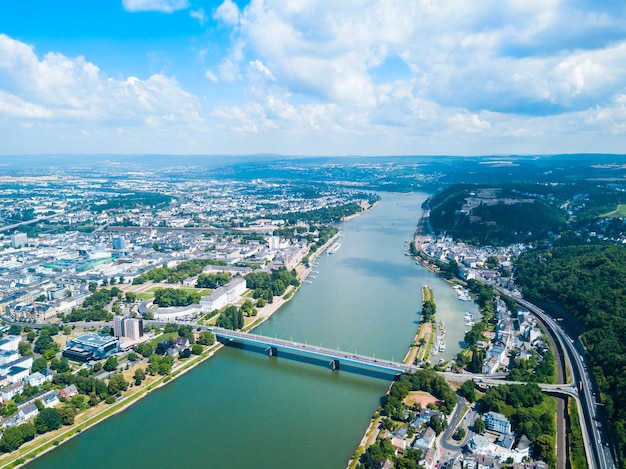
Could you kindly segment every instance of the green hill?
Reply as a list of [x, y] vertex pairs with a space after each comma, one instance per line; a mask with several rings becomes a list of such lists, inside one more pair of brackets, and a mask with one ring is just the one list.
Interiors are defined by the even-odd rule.
[[585, 328], [582, 339], [593, 361], [593, 370], [607, 418], [613, 425], [613, 429], [622, 461], [626, 455], [626, 287], [626, 247], [622, 245], [588, 245], [561, 247], [548, 251], [534, 251], [523, 254], [516, 262], [517, 281], [523, 288], [525, 296], [558, 305], [571, 313]]
[[481, 186], [455, 185], [432, 197], [428, 204], [431, 210], [430, 220], [434, 229], [452, 235], [458, 240], [473, 244], [508, 244], [518, 242], [533, 241], [545, 238], [550, 231], [555, 232], [567, 222], [559, 209], [538, 198], [511, 191], [510, 188]]

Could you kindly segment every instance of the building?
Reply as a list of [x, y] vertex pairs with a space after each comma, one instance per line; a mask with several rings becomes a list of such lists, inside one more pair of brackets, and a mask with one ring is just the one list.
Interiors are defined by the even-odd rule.
[[144, 334], [143, 325], [143, 319], [139, 318], [126, 318], [124, 322], [124, 336], [129, 338], [137, 342]]
[[[10, 362], [0, 365], [0, 376], [8, 376], [15, 368], [17, 371], [21, 371], [23, 369], [29, 370], [32, 366], [33, 360], [33, 356], [27, 356], [23, 357], [20, 357]], [[15, 372], [11, 375], [14, 376]], [[11, 378], [8, 380], [11, 381]]]
[[126, 242], [124, 237], [114, 237], [112, 240], [112, 248], [115, 250], [120, 251], [125, 249], [126, 247]]
[[18, 366], [14, 366], [8, 371], [7, 376], [8, 381], [11, 383], [23, 382], [27, 378], [29, 374], [29, 368], [22, 367]]
[[28, 238], [26, 233], [17, 232], [11, 235], [11, 247], [15, 248], [22, 247], [26, 246]]
[[200, 302], [201, 310], [203, 313], [214, 311], [212, 310], [220, 309], [228, 304], [238, 301], [247, 288], [246, 281], [243, 277], [234, 277], [227, 285], [215, 289], [213, 293], [202, 298]]
[[506, 416], [502, 414], [492, 411], [485, 414], [484, 419], [486, 427], [490, 430], [498, 433], [507, 434], [511, 433], [511, 425]]
[[0, 350], [14, 351], [18, 351], [18, 345], [21, 340], [21, 336], [10, 335], [1, 339], [0, 340]]
[[115, 316], [113, 319], [113, 324], [114, 336], [117, 337], [121, 337], [125, 335], [124, 324], [124, 320], [125, 318], [121, 316]]
[[227, 301], [230, 303], [236, 302], [241, 296], [245, 291], [247, 287], [245, 278], [240, 277], [235, 277], [225, 286], [227, 298]]
[[22, 392], [24, 386], [24, 382], [19, 382], [8, 385], [0, 391], [0, 395], [2, 399], [2, 402], [6, 402], [11, 399], [16, 395]]
[[0, 350], [0, 366], [2, 366], [6, 364], [16, 360], [19, 358], [19, 354], [14, 350]]
[[76, 361], [88, 361], [92, 358], [98, 360], [106, 358], [110, 355], [119, 351], [119, 340], [115, 337], [107, 336], [102, 334], [92, 333], [88, 333], [73, 339], [67, 341], [67, 347], [63, 352], [63, 356]]

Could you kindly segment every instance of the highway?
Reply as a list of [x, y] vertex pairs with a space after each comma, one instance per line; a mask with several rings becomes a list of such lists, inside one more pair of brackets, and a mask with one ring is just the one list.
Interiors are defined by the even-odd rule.
[[578, 396], [577, 400], [586, 454], [591, 467], [597, 467], [601, 469], [612, 469], [616, 466], [609, 450], [603, 446], [602, 437], [596, 426], [599, 420], [597, 405], [592, 389], [592, 383], [582, 356], [577, 350], [572, 339], [568, 337], [562, 329], [540, 308], [525, 300], [511, 296], [509, 291], [500, 291], [516, 300], [518, 304], [526, 308], [539, 318], [558, 340], [568, 357], [574, 383], [579, 383]]

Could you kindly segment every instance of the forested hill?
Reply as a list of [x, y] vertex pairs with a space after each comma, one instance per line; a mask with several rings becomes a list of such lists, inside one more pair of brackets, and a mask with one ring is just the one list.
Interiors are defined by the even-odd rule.
[[472, 244], [507, 244], [539, 240], [546, 237], [549, 232], [556, 232], [567, 223], [562, 212], [536, 195], [512, 187], [498, 186], [454, 185], [431, 198], [428, 205], [431, 210], [430, 221], [435, 230], [452, 235], [455, 239]]
[[523, 254], [516, 262], [517, 283], [522, 286], [525, 297], [533, 298], [560, 305], [573, 314], [585, 326], [586, 332], [581, 337], [592, 358], [601, 399], [604, 404], [608, 419], [613, 424], [621, 460], [625, 461], [626, 451], [626, 248], [622, 245], [585, 245], [579, 246], [558, 247], [548, 251], [534, 251]]

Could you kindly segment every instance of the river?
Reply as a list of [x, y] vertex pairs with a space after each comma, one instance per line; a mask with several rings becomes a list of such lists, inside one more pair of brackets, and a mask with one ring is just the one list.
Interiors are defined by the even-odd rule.
[[[108, 419], [29, 464], [29, 468], [133, 468], [141, 467], [316, 468], [343, 468], [355, 449], [391, 378], [329, 369], [306, 361], [266, 356], [259, 350], [225, 347], [214, 357], [146, 397], [122, 413]], [[449, 285], [403, 254], [417, 224], [425, 194], [385, 194], [379, 205], [367, 213], [343, 224], [342, 247], [333, 254], [321, 255], [309, 279], [291, 301], [257, 329], [255, 333], [289, 339], [401, 361], [417, 329], [421, 304], [421, 286], [426, 283], [434, 290], [438, 319], [446, 322], [448, 348], [441, 357], [453, 358], [459, 350], [464, 332], [463, 311], [477, 311], [473, 303], [460, 301]]]

